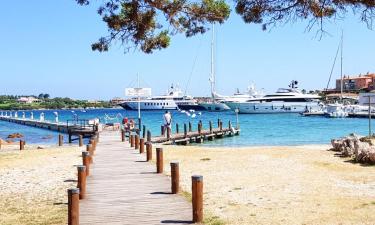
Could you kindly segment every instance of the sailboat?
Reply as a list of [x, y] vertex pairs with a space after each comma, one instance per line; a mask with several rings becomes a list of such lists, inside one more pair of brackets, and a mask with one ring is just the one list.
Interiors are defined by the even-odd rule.
[[223, 101], [225, 97], [220, 95], [216, 93], [216, 82], [215, 78], [214, 61], [214, 47], [215, 35], [214, 22], [212, 25], [212, 29], [211, 50], [211, 72], [209, 80], [211, 87], [211, 100], [206, 102], [200, 102], [199, 105], [203, 107], [205, 110], [210, 111], [223, 111], [230, 110], [230, 109]]

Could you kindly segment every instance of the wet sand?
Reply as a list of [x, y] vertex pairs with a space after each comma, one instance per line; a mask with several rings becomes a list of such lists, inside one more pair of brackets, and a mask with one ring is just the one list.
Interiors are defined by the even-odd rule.
[[334, 152], [326, 150], [331, 146], [315, 145], [308, 146], [286, 147], [257, 147], [235, 148], [223, 148], [164, 146], [164, 156], [168, 175], [169, 173], [169, 161], [180, 161], [181, 188], [190, 193], [191, 185], [191, 175], [195, 174], [204, 175], [204, 201], [206, 213], [219, 217], [221, 221], [227, 224], [375, 224], [375, 167], [353, 164], [350, 159], [337, 157]]

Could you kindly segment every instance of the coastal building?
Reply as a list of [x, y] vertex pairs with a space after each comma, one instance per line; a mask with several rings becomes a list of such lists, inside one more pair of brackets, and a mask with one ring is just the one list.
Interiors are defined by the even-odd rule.
[[41, 102], [41, 100], [32, 96], [24, 96], [26, 97], [21, 97], [17, 99], [18, 104], [19, 103], [28, 104]]
[[119, 105], [119, 104], [124, 102], [125, 100], [125, 99], [117, 97], [114, 98], [110, 100], [110, 104], [113, 106], [115, 106]]
[[[375, 73], [368, 73], [364, 75], [361, 74], [357, 76], [344, 76], [342, 81], [343, 83], [343, 91], [348, 92], [358, 92], [362, 90], [374, 90], [375, 84]], [[341, 79], [337, 79], [336, 82], [336, 86], [335, 91], [337, 92], [341, 91]]]

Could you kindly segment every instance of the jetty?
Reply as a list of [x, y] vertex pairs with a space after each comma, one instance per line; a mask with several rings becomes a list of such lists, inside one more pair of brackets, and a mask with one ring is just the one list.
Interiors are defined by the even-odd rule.
[[139, 149], [131, 148], [128, 142], [121, 142], [119, 132], [117, 131], [103, 131], [100, 136], [100, 143], [97, 144], [93, 159], [93, 163], [90, 166], [90, 175], [86, 177], [85, 188], [85, 195], [79, 202], [79, 224], [84, 225], [109, 224], [127, 224], [131, 225], [136, 224], [142, 225], [155, 224], [192, 224], [192, 203], [188, 202], [182, 195], [171, 193], [171, 179], [156, 170], [155, 164], [146, 161], [146, 154], [140, 154]]
[[69, 120], [68, 119], [66, 123], [56, 122], [45, 121], [30, 119], [22, 118], [18, 118], [6, 116], [0, 116], [0, 120], [13, 123], [34, 127], [55, 131], [62, 133], [65, 133], [69, 135], [69, 143], [73, 142], [73, 136], [77, 136], [77, 137], [81, 136], [84, 138], [89, 138], [98, 133], [98, 128], [95, 124], [90, 124], [88, 120]]

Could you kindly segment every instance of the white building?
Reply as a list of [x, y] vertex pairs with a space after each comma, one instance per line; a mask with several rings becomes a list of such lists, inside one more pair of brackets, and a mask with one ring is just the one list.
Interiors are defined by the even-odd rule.
[[19, 103], [29, 104], [37, 102], [41, 102], [41, 100], [31, 96], [27, 96], [29, 97], [21, 97], [16, 101]]

